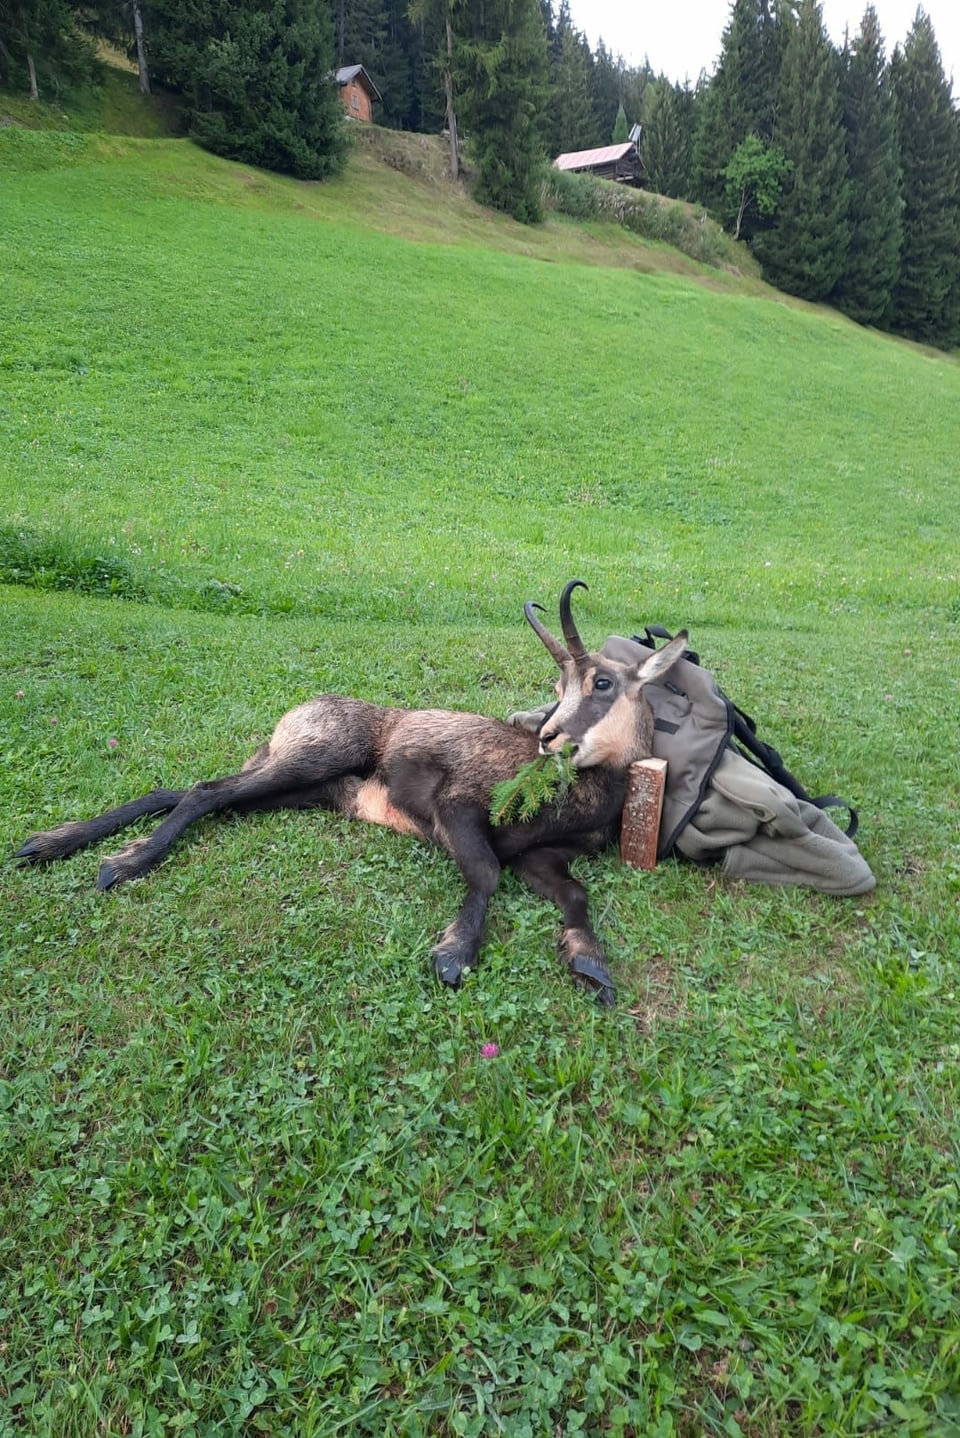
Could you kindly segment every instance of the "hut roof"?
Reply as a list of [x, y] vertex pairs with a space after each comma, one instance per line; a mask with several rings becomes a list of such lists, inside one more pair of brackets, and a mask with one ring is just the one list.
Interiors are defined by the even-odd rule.
[[563, 153], [552, 162], [554, 167], [563, 170], [573, 170], [613, 163], [636, 150], [635, 142], [629, 141], [619, 144], [576, 152]]

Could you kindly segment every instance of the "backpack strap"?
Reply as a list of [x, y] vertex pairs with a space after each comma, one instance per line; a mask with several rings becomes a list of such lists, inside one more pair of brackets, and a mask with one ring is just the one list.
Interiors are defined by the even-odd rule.
[[778, 750], [757, 737], [755, 720], [733, 703], [734, 719], [732, 742], [743, 756], [764, 770], [799, 800], [810, 803], [821, 810], [836, 807], [847, 809], [849, 817], [848, 825], [844, 831], [851, 840], [855, 835], [859, 825], [858, 813], [848, 802], [835, 795], [811, 796], [786, 767]]
[[[634, 641], [650, 648], [656, 648], [655, 639], [671, 640], [674, 636], [664, 627], [660, 625], [645, 626], [644, 637], [632, 636]], [[689, 662], [699, 666], [700, 659], [697, 653], [689, 649], [685, 649], [682, 657]]]

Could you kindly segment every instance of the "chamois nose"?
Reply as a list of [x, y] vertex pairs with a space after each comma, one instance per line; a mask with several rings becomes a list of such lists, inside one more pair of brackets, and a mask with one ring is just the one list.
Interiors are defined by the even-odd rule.
[[[541, 730], [540, 735], [540, 752], [545, 755], [555, 751], [551, 748], [561, 737], [561, 732], [558, 728], [549, 730]], [[579, 746], [572, 743], [567, 741], [571, 755], [576, 753]]]

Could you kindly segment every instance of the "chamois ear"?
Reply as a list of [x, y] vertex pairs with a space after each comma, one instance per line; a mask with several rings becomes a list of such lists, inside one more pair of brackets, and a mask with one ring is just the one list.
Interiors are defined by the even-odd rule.
[[646, 659], [637, 667], [636, 676], [643, 686], [663, 677], [682, 656], [687, 646], [688, 634], [687, 630], [681, 630], [666, 644]]

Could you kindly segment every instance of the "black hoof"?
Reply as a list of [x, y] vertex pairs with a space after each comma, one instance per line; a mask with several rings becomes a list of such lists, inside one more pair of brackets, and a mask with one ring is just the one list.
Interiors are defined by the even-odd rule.
[[434, 954], [434, 966], [438, 979], [447, 986], [453, 989], [459, 989], [464, 978], [469, 971], [471, 966], [463, 962], [459, 956], [448, 951], [436, 950]]
[[575, 955], [569, 965], [575, 984], [586, 992], [593, 992], [597, 1005], [604, 1008], [613, 1008], [616, 1004], [616, 991], [612, 980], [605, 966], [599, 961], [584, 955]]
[[123, 877], [110, 860], [105, 860], [101, 865], [95, 887], [97, 891], [104, 891], [116, 885]]

